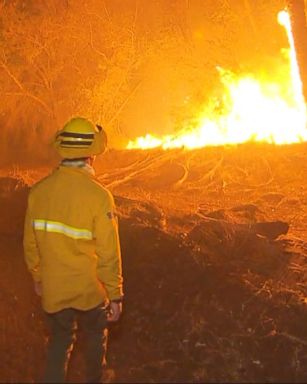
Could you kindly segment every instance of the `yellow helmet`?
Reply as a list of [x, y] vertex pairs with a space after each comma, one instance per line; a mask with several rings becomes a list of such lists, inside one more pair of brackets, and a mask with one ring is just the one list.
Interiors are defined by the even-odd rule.
[[63, 129], [57, 132], [55, 137], [54, 144], [55, 149], [57, 150], [61, 157], [70, 159], [94, 156], [104, 152], [107, 145], [107, 137], [105, 132], [100, 125], [95, 125], [90, 121], [81, 117], [77, 117], [68, 121], [63, 128]]

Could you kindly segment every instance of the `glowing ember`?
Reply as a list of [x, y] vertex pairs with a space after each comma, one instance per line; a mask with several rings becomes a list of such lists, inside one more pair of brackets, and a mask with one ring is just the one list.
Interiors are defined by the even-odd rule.
[[194, 128], [185, 128], [175, 134], [164, 136], [160, 138], [150, 134], [129, 142], [127, 148], [132, 149], [136, 148], [145, 149], [157, 147], [161, 147], [165, 149], [183, 147], [190, 149], [213, 145], [235, 144], [250, 141], [259, 141], [277, 144], [286, 144], [307, 141], [307, 132], [306, 125], [307, 119], [306, 110], [296, 56], [289, 14], [283, 10], [278, 16], [278, 20], [286, 29], [290, 47], [288, 54], [289, 60], [289, 70], [277, 83], [256, 79], [252, 76], [237, 77], [229, 71], [218, 68], [225, 91], [225, 95], [222, 101], [224, 113], [217, 113], [215, 108], [205, 108], [195, 120]]

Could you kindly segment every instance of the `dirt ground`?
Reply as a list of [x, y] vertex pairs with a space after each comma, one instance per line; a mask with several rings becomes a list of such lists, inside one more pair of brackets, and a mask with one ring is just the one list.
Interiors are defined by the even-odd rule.
[[[176, 150], [126, 151], [111, 150], [97, 160], [97, 178], [112, 191], [115, 197], [119, 216], [125, 283], [124, 313], [119, 323], [110, 327], [108, 359], [112, 382], [124, 383], [199, 382], [242, 382], [307, 383], [307, 313], [306, 309], [307, 249], [307, 143], [280, 147], [261, 144], [247, 144], [235, 147], [209, 148], [193, 151]], [[44, 365], [46, 332], [39, 300], [33, 292], [31, 279], [24, 265], [22, 245], [22, 228], [27, 195], [30, 186], [51, 171], [51, 166], [37, 169], [30, 168], [25, 164], [0, 170], [0, 271], [0, 382], [39, 382]], [[82, 357], [82, 335], [81, 333], [72, 355], [68, 378], [70, 382], [84, 382], [84, 370]]]

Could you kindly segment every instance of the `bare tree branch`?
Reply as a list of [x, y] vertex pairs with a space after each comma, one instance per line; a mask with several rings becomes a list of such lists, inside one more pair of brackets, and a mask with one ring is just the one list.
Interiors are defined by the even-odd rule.
[[90, 29], [90, 43], [91, 47], [97, 54], [103, 58], [105, 62], [109, 63], [109, 61], [105, 54], [101, 51], [97, 49], [94, 45], [93, 38], [93, 33], [92, 24], [91, 22], [89, 23]]
[[24, 91], [24, 88], [20, 81], [19, 81], [15, 75], [11, 72], [6, 64], [1, 60], [0, 64], [2, 67], [13, 81], [18, 87], [20, 89], [23, 91]]
[[136, 92], [140, 86], [141, 84], [141, 80], [135, 87], [132, 91], [128, 96], [126, 99], [117, 110], [115, 114], [113, 116], [107, 123], [107, 125], [111, 125], [121, 112], [128, 102]]
[[52, 111], [46, 103], [38, 97], [39, 96], [34, 95], [27, 90], [26, 90], [22, 84], [18, 79], [10, 70], [6, 64], [1, 60], [0, 63], [1, 66], [5, 71], [22, 92], [18, 93], [19, 92], [11, 93], [5, 93], [8, 94], [12, 95], [14, 94], [20, 96], [26, 96], [37, 102], [37, 103], [41, 105], [50, 116], [54, 116]]

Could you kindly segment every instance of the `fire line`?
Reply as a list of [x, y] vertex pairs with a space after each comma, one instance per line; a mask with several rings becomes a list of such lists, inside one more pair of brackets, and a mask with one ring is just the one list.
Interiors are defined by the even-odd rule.
[[278, 21], [286, 30], [289, 43], [289, 47], [286, 51], [287, 57], [286, 69], [277, 83], [269, 80], [257, 79], [253, 75], [238, 76], [227, 70], [221, 68], [217, 68], [220, 74], [220, 78], [225, 90], [224, 96], [222, 101], [224, 113], [219, 115], [214, 107], [204, 107], [196, 118], [197, 124], [192, 127], [183, 127], [179, 132], [159, 137], [153, 134], [148, 134], [131, 141], [127, 144], [127, 149], [147, 149], [160, 147], [164, 149], [179, 148], [193, 149], [208, 146], [216, 146], [230, 144], [238, 144], [250, 141], [265, 142], [278, 145], [295, 143], [307, 141], [307, 130], [306, 126], [307, 120], [306, 107], [302, 90], [302, 85], [296, 55], [289, 14], [285, 10], [278, 13]]

